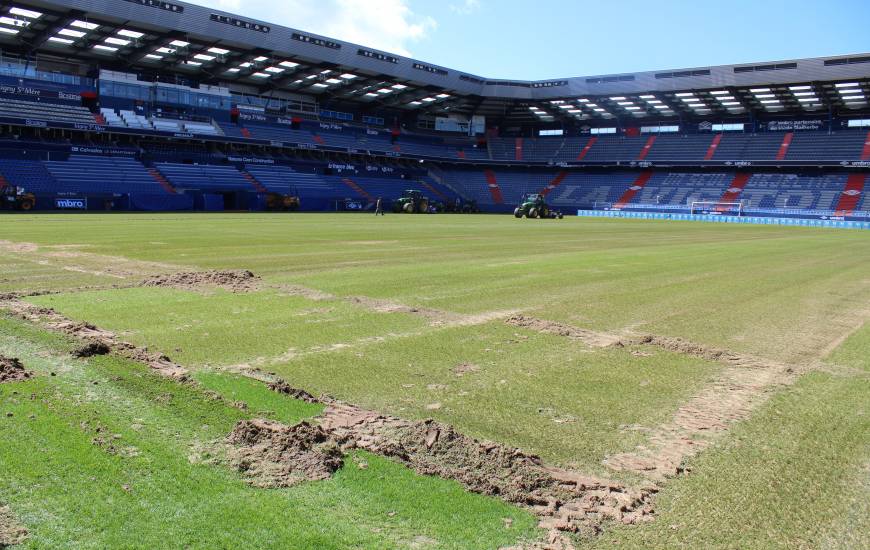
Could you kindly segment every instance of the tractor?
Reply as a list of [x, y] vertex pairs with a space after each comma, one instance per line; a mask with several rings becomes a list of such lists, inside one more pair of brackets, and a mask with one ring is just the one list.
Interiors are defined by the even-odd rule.
[[429, 213], [430, 198], [423, 196], [422, 192], [418, 190], [405, 190], [401, 198], [397, 199], [393, 204], [393, 213]]
[[35, 195], [26, 192], [23, 188], [11, 185], [7, 185], [0, 188], [0, 209], [18, 210], [25, 211], [29, 211], [33, 209], [36, 203]]
[[562, 219], [563, 215], [561, 211], [551, 209], [546, 203], [543, 196], [539, 194], [526, 194], [523, 198], [520, 205], [513, 211], [516, 218], [535, 218]]
[[300, 206], [300, 200], [297, 194], [291, 194], [269, 193], [266, 197], [266, 209], [270, 211], [297, 211]]

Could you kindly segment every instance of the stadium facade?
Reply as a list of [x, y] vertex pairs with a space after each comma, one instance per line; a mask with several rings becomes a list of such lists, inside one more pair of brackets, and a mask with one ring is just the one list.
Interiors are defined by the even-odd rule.
[[395, 198], [406, 188], [419, 188], [446, 209], [473, 204], [486, 211], [509, 211], [524, 193], [544, 193], [552, 204], [564, 210], [597, 209], [685, 213], [705, 204], [712, 215], [731, 213], [809, 218], [870, 220], [864, 200], [870, 163], [870, 54], [863, 54], [534, 81], [492, 79], [241, 16], [172, 0], [25, 0], [2, 3], [0, 18], [0, 187], [31, 192], [41, 210], [205, 210], [281, 208], [283, 196], [300, 196], [303, 210], [367, 209], [376, 197]]

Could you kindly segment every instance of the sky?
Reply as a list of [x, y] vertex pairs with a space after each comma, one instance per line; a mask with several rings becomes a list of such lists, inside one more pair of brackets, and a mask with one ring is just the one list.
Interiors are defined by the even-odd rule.
[[703, 2], [687, 0], [536, 0], [187, 0], [195, 3], [413, 58], [489, 78], [532, 80], [670, 69], [836, 55], [870, 51], [870, 0], [718, 0]]

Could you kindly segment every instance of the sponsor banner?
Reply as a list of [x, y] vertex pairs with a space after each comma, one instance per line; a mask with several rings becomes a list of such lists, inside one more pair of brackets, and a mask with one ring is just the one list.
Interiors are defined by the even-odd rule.
[[319, 125], [320, 129], [330, 131], [341, 131], [345, 128], [341, 125], [332, 123], [325, 123], [321, 122]]
[[23, 100], [33, 101], [48, 100], [52, 103], [58, 103], [62, 102], [79, 104], [81, 100], [80, 92], [85, 91], [97, 92], [94, 88], [16, 77], [0, 76], [0, 95], [16, 97]]
[[366, 171], [369, 172], [394, 173], [395, 172], [394, 168], [386, 166], [366, 165]]
[[106, 131], [107, 127], [102, 125], [96, 124], [91, 124], [75, 123], [71, 126], [76, 130], [98, 132], [102, 132]]
[[771, 217], [698, 214], [632, 211], [609, 210], [605, 211], [599, 210], [577, 210], [577, 216], [584, 217], [629, 218], [634, 219], [657, 220], [671, 220], [694, 221], [746, 224], [837, 228], [860, 229], [870, 230], [870, 221], [850, 221], [836, 218], [787, 218]]
[[253, 112], [242, 110], [240, 110], [239, 119], [245, 121], [250, 121], [269, 122], [270, 117], [258, 112]]
[[54, 203], [56, 209], [77, 210], [87, 210], [87, 198], [55, 198]]
[[91, 155], [123, 156], [130, 156], [132, 157], [136, 155], [136, 151], [116, 148], [107, 148], [88, 146], [70, 146], [70, 153], [76, 154]]
[[356, 171], [355, 165], [349, 164], [333, 163], [329, 163], [328, 166], [329, 169], [340, 171]]
[[250, 164], [258, 164], [271, 165], [275, 164], [275, 159], [265, 159], [261, 158], [249, 157], [230, 156], [226, 158], [231, 162]]
[[820, 119], [812, 119], [808, 120], [784, 120], [770, 121], [765, 124], [767, 131], [791, 131], [814, 130], [819, 130], [827, 127], [827, 121]]

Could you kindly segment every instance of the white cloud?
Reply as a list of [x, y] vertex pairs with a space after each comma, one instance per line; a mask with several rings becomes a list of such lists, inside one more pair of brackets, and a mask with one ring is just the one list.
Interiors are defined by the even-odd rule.
[[450, 4], [449, 9], [453, 12], [460, 15], [469, 15], [479, 10], [480, 8], [480, 0], [465, 0], [459, 4]]
[[404, 56], [411, 56], [409, 49], [413, 43], [425, 39], [437, 26], [436, 20], [432, 17], [415, 13], [408, 5], [408, 0], [285, 0], [278, 2], [271, 0], [187, 0], [194, 3], [317, 34], [352, 42]]

